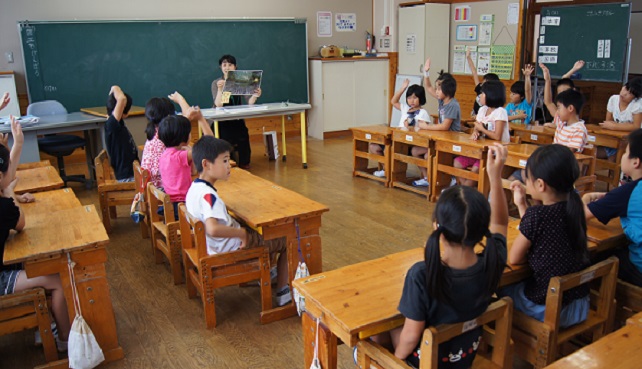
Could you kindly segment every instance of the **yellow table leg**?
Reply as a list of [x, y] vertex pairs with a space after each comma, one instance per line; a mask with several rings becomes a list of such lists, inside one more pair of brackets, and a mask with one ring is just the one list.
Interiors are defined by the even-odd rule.
[[282, 161], [286, 161], [287, 150], [286, 145], [286, 141], [285, 122], [285, 115], [282, 115], [282, 146], [283, 154]]
[[306, 142], [307, 138], [306, 133], [306, 128], [305, 111], [300, 112], [301, 123], [300, 121], [301, 136], [302, 158], [303, 168], [307, 170], [307, 153]]
[[216, 138], [220, 138], [219, 135], [219, 127], [218, 122], [216, 119], [214, 122], [214, 134]]

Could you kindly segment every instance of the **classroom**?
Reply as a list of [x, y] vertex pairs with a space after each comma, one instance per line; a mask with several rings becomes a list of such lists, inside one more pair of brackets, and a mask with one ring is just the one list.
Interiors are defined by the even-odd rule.
[[[95, 2], [33, 0], [0, 3], [0, 96], [9, 91], [8, 105], [0, 101], [1, 154], [8, 157], [17, 137], [24, 136], [18, 164], [0, 162], [1, 212], [19, 206], [23, 222], [0, 225], [4, 267], [0, 282], [19, 269], [15, 293], [0, 295], [0, 368], [67, 368], [79, 351], [60, 352], [60, 329], [82, 313], [105, 356], [98, 368], [358, 368], [412, 368], [397, 357], [411, 324], [411, 277], [419, 278], [427, 307], [433, 296], [466, 306], [466, 310], [439, 307], [457, 316], [437, 334], [468, 336], [473, 367], [526, 368], [580, 368], [587, 359], [599, 367], [638, 368], [642, 320], [642, 287], [622, 278], [623, 267], [638, 272], [633, 256], [616, 261], [636, 245], [626, 227], [638, 215], [607, 217], [597, 194], [635, 186], [642, 160], [629, 157], [629, 136], [642, 122], [642, 79], [642, 2], [617, 0], [276, 0], [155, 2], [151, 0]], [[538, 308], [527, 291], [541, 276], [527, 247], [519, 260], [512, 245], [532, 244], [524, 217], [535, 214], [521, 205], [562, 193], [544, 179], [528, 179], [538, 169], [531, 157], [552, 156], [559, 174], [568, 167], [564, 193], [585, 203], [593, 218], [567, 239], [565, 245], [581, 244], [581, 254], [560, 251], [556, 258], [578, 258], [577, 265], [554, 266], [562, 278], [546, 278], [538, 298], [545, 306], [538, 321], [524, 305], [524, 300]], [[211, 224], [190, 211], [190, 192], [173, 193], [181, 184], [159, 186], [162, 164], [150, 173], [144, 158], [150, 141], [184, 154], [189, 146], [190, 185], [206, 184], [210, 206], [222, 199], [226, 222], [246, 230], [243, 236], [221, 236], [262, 246], [211, 255]], [[216, 162], [190, 163], [203, 152], [195, 142], [209, 134], [231, 142], [229, 179], [209, 183]], [[448, 343], [434, 346], [425, 318], [412, 345], [436, 361], [470, 363]], [[234, 69], [251, 71], [262, 83], [244, 98], [224, 87], [226, 76]], [[163, 119], [150, 124], [150, 98], [167, 96], [178, 132]], [[478, 200], [481, 213], [439, 218], [455, 197]], [[626, 130], [612, 111], [614, 95], [640, 107]], [[505, 136], [473, 111], [493, 112], [493, 93], [503, 96], [495, 112], [506, 110]], [[528, 113], [506, 107], [520, 82], [535, 102]], [[467, 272], [484, 263], [484, 278], [456, 279], [442, 270], [458, 272], [465, 256], [475, 258]], [[585, 124], [581, 148], [563, 142], [571, 118]], [[39, 114], [35, 102], [58, 99], [66, 111]], [[560, 329], [569, 306], [581, 306], [585, 318]], [[131, 148], [138, 161], [115, 168], [116, 150]], [[46, 144], [58, 136], [72, 136], [73, 147], [65, 153]], [[116, 146], [110, 130], [121, 116], [126, 123]], [[597, 38], [598, 58], [594, 58], [593, 42], [576, 42], [569, 34]], [[21, 134], [13, 131], [7, 115], [23, 116]], [[555, 88], [566, 72], [573, 87], [567, 92]], [[436, 257], [439, 272], [426, 277], [430, 254]], [[459, 105], [456, 120], [443, 111], [453, 100]], [[434, 291], [424, 284], [436, 275], [444, 282]], [[69, 322], [59, 321], [61, 301], [67, 305]], [[510, 288], [526, 282], [519, 302]], [[305, 297], [305, 312], [297, 314], [298, 293]], [[487, 297], [475, 308], [467, 293]], [[470, 248], [469, 221], [479, 226]], [[501, 263], [502, 243], [508, 250], [507, 268]], [[425, 103], [411, 103], [413, 93], [424, 94]], [[33, 285], [23, 281], [36, 275], [47, 280]], [[586, 26], [598, 17], [608, 28]], [[296, 275], [303, 260], [310, 275]], [[573, 149], [556, 151], [555, 141]], [[499, 76], [499, 82], [483, 77], [491, 72]], [[581, 288], [584, 297], [568, 302]], [[466, 229], [464, 236], [455, 236], [454, 229]], [[493, 274], [490, 261], [502, 266]], [[430, 124], [419, 118], [424, 108]], [[126, 94], [134, 98], [128, 111]]]

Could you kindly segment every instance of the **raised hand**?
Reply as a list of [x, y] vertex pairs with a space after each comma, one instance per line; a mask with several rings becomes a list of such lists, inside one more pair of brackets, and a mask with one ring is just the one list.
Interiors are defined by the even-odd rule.
[[526, 64], [522, 70], [523, 73], [525, 77], [530, 77], [534, 71], [534, 69], [533, 65], [529, 64]]

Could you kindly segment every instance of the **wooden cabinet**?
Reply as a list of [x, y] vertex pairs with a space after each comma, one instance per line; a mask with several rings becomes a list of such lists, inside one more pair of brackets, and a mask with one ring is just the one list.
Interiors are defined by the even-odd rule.
[[388, 59], [378, 58], [374, 59], [334, 59], [326, 60], [316, 59], [310, 60], [311, 98], [312, 108], [309, 113], [309, 136], [323, 140], [324, 132], [341, 131], [354, 127], [381, 124], [388, 125], [387, 108], [389, 103], [388, 86]]

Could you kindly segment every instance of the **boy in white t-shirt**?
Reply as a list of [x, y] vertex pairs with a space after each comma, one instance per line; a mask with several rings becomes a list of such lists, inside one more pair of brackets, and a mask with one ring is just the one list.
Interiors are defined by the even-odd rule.
[[278, 253], [276, 302], [279, 307], [291, 302], [291, 295], [287, 284], [288, 280], [288, 269], [285, 238], [265, 241], [258, 233], [251, 229], [242, 227], [228, 212], [225, 204], [218, 194], [214, 186], [217, 180], [227, 180], [231, 174], [230, 155], [232, 148], [228, 142], [211, 136], [204, 136], [197, 141], [192, 150], [193, 162], [199, 174], [199, 178], [195, 179], [188, 191], [185, 199], [187, 211], [205, 223], [205, 229], [208, 255], [230, 252], [235, 250], [267, 245], [271, 255]]

